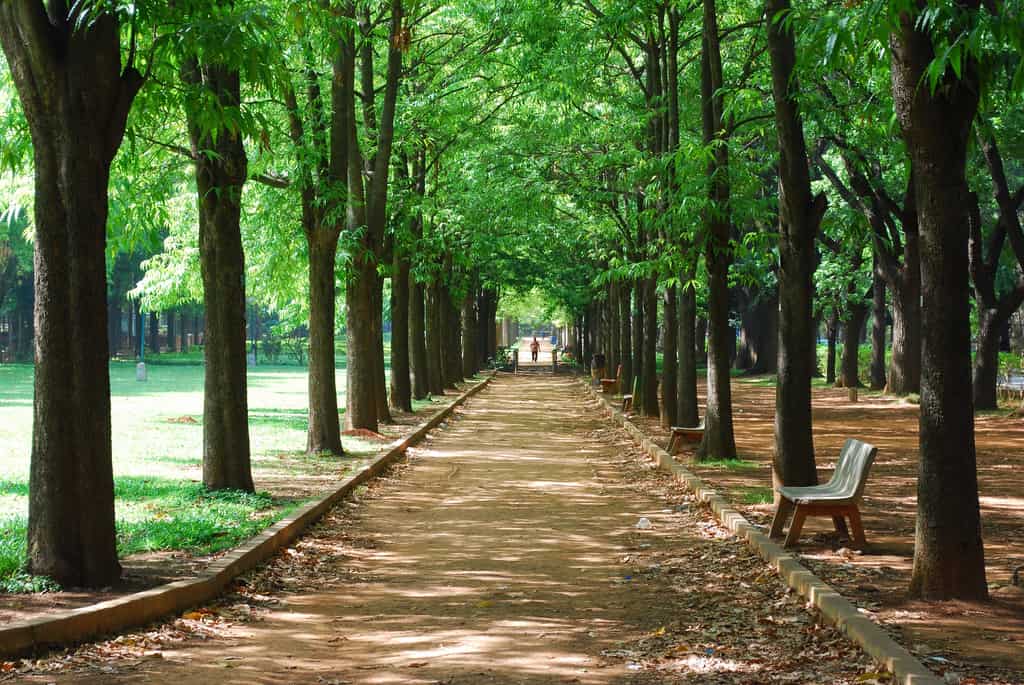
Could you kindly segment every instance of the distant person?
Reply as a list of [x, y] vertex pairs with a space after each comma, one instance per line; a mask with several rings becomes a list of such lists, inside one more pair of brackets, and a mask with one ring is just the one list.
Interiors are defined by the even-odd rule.
[[531, 343], [530, 342], [531, 360], [537, 363], [539, 354], [540, 344], [536, 336], [535, 335]]

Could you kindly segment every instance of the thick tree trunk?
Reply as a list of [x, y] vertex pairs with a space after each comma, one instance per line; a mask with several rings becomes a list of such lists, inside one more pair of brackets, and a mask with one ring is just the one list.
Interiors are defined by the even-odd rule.
[[394, 257], [391, 284], [391, 301], [390, 305], [392, 329], [391, 334], [391, 362], [390, 395], [391, 407], [396, 411], [412, 413], [412, 387], [410, 379], [410, 352], [409, 348], [410, 330], [409, 322], [410, 316], [409, 278], [410, 274], [410, 265], [408, 259], [396, 248]]
[[430, 393], [426, 336], [425, 287], [416, 281], [410, 273], [409, 280], [409, 337], [411, 369], [413, 382], [412, 389], [413, 399], [424, 400]]
[[776, 396], [775, 443], [773, 478], [776, 484], [803, 486], [817, 484], [812, 432], [811, 381], [816, 356], [814, 338], [812, 309], [814, 294], [813, 274], [816, 267], [815, 239], [827, 204], [824, 194], [812, 196], [802, 119], [795, 93], [799, 92], [799, 85], [795, 76], [796, 52], [793, 29], [789, 21], [778, 21], [779, 14], [790, 11], [790, 0], [767, 0], [768, 36], [779, 152], [779, 257], [780, 338]]
[[[0, 41], [28, 123], [33, 145], [35, 228], [34, 284], [35, 352], [32, 450], [30, 468], [27, 555], [29, 572], [50, 576], [63, 585], [97, 587], [110, 584], [121, 574], [116, 552], [112, 464], [105, 257], [109, 169], [122, 140], [128, 110], [142, 79], [131, 66], [121, 73], [119, 26], [113, 15], [74, 7], [52, 24], [43, 3], [23, 0], [0, 3]], [[88, 30], [76, 28], [87, 11], [90, 19]]]
[[664, 334], [663, 357], [662, 388], [663, 403], [661, 417], [663, 426], [667, 428], [677, 419], [678, 411], [678, 342], [679, 326], [677, 317], [678, 313], [677, 292], [677, 287], [673, 285], [666, 288], [664, 299]]
[[[199, 246], [204, 295], [206, 345], [205, 350], [203, 483], [210, 490], [235, 489], [252, 492], [254, 488], [251, 472], [247, 405], [245, 271], [240, 226], [242, 187], [247, 176], [247, 160], [240, 131], [232, 130], [204, 131], [199, 123], [202, 113], [189, 109], [188, 115], [196, 177], [199, 211]], [[240, 82], [238, 73], [216, 65], [198, 65], [193, 61], [184, 71], [185, 79], [206, 89], [221, 106], [237, 107], [240, 100]]]
[[347, 430], [364, 429], [376, 432], [379, 427], [377, 411], [377, 358], [378, 337], [374, 322], [374, 309], [377, 303], [375, 296], [377, 281], [376, 265], [371, 257], [364, 255], [353, 260], [346, 288], [347, 324], [347, 388], [345, 426]]
[[772, 373], [776, 371], [778, 358], [778, 300], [775, 293], [766, 294], [755, 292], [752, 297], [747, 298], [748, 304], [740, 314], [740, 330], [738, 347], [734, 364], [735, 368], [743, 370], [750, 374]]
[[695, 354], [698, 365], [707, 363], [707, 348], [708, 322], [706, 317], [697, 317], [695, 327], [695, 336], [694, 340], [695, 346]]
[[442, 347], [444, 338], [443, 333], [443, 317], [442, 304], [440, 300], [440, 285], [435, 282], [428, 286], [426, 301], [426, 338], [428, 387], [431, 394], [440, 396], [444, 394], [444, 357]]
[[998, 409], [997, 387], [998, 383], [999, 349], [1000, 333], [1007, 320], [1000, 320], [995, 310], [978, 307], [979, 327], [977, 350], [975, 354], [972, 387], [975, 409]]
[[[458, 312], [453, 303], [449, 286], [443, 286], [440, 290], [441, 304], [440, 310], [442, 329], [442, 352], [444, 356], [444, 383], [446, 388], [457, 389], [458, 383], [462, 382], [462, 364], [459, 337], [460, 328]], [[509, 338], [511, 338], [511, 326], [509, 326]]]
[[335, 270], [338, 235], [336, 231], [314, 229], [307, 232], [309, 280], [308, 403], [307, 453], [327, 452], [338, 455], [343, 454], [336, 382], [335, 341], [335, 321], [336, 303]]
[[865, 323], [869, 310], [866, 303], [850, 305], [849, 316], [843, 327], [843, 346], [838, 383], [840, 387], [858, 388], [863, 386], [859, 378], [859, 348]]
[[479, 371], [478, 364], [477, 341], [478, 325], [475, 307], [476, 301], [471, 288], [463, 299], [462, 312], [462, 362], [463, 376], [470, 379]]
[[935, 91], [921, 84], [934, 57], [931, 38], [915, 29], [915, 18], [905, 14], [892, 37], [892, 79], [895, 110], [913, 164], [921, 259], [922, 313], [922, 354], [919, 470], [915, 551], [910, 594], [928, 599], [985, 599], [987, 591], [977, 485], [973, 403], [971, 395], [968, 235], [970, 194], [965, 174], [968, 141], [980, 91], [977, 65], [968, 58], [962, 66], [962, 80], [947, 70]]
[[696, 426], [699, 422], [699, 412], [697, 394], [696, 318], [696, 293], [693, 287], [687, 285], [692, 279], [686, 278], [679, 296], [678, 342], [677, 393], [678, 398], [676, 420], [679, 426]]
[[631, 289], [628, 281], [619, 283], [618, 292], [619, 318], [619, 361], [623, 369], [620, 392], [625, 393], [631, 392], [633, 385], [634, 367], [633, 363], [631, 301]]

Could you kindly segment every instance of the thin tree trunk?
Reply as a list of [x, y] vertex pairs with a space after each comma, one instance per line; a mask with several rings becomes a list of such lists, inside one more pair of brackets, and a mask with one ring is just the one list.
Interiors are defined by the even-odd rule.
[[384, 307], [383, 296], [383, 277], [376, 275], [373, 294], [373, 307], [372, 311], [374, 332], [374, 393], [378, 423], [394, 423], [391, 415], [387, 391], [388, 387], [384, 350], [383, 323], [383, 311]]
[[463, 300], [462, 311], [462, 360], [463, 376], [468, 379], [474, 377], [479, 370], [477, 349], [478, 345], [477, 337], [478, 327], [477, 316], [475, 308], [476, 303], [472, 288], [469, 289]]
[[840, 366], [840, 371], [838, 382], [839, 386], [849, 388], [858, 388], [863, 386], [859, 378], [859, 348], [865, 323], [869, 310], [866, 303], [850, 305], [848, 320], [844, 323], [843, 336], [843, 349]]
[[619, 282], [618, 293], [619, 317], [619, 361], [623, 369], [620, 392], [627, 393], [631, 391], [634, 373], [632, 345], [631, 289], [628, 281]]
[[390, 396], [391, 405], [394, 410], [408, 413], [412, 413], [412, 387], [410, 379], [410, 351], [409, 347], [410, 333], [410, 306], [409, 287], [410, 265], [406, 256], [396, 246], [394, 257], [391, 284], [391, 301], [390, 305], [392, 329], [391, 336], [391, 391]]
[[409, 280], [409, 292], [410, 296], [409, 305], [409, 336], [411, 369], [413, 378], [413, 399], [424, 400], [430, 393], [428, 362], [426, 343], [425, 289], [423, 284], [416, 282], [410, 273]]
[[620, 351], [621, 346], [620, 342], [621, 328], [620, 319], [619, 288], [617, 282], [610, 281], [606, 290], [607, 294], [606, 307], [608, 314], [608, 345], [605, 350], [607, 357], [608, 376], [613, 378], [621, 362]]
[[[633, 377], [632, 381], [635, 385], [636, 378], [643, 379], [643, 364], [644, 358], [643, 354], [644, 324], [643, 301], [643, 280], [636, 280], [632, 289], [633, 297], [632, 308], [632, 349]], [[638, 398], [634, 397], [634, 404], [638, 404]], [[631, 392], [631, 386], [623, 392]]]
[[881, 390], [886, 386], [885, 359], [886, 319], [887, 313], [885, 299], [886, 284], [884, 279], [878, 274], [876, 268], [873, 284], [871, 344], [870, 390]]
[[436, 281], [427, 287], [426, 316], [426, 340], [428, 389], [432, 395], [444, 395], [444, 362], [442, 346], [443, 337], [442, 328], [443, 313], [440, 298], [440, 286]]
[[677, 347], [679, 360], [677, 369], [678, 387], [677, 391], [678, 399], [676, 422], [682, 426], [696, 426], [699, 422], [699, 412], [697, 394], [697, 362], [695, 338], [696, 334], [696, 293], [694, 288], [688, 284], [693, 278], [683, 278], [684, 285], [678, 299], [680, 312], [678, 322], [679, 330]]
[[830, 385], [835, 383], [836, 377], [836, 352], [838, 333], [838, 318], [834, 311], [827, 320], [826, 325], [827, 348], [826, 359], [826, 369], [825, 382]]
[[891, 394], [902, 395], [919, 392], [922, 360], [921, 355], [921, 293], [920, 270], [912, 265], [915, 259], [919, 259], [918, 235], [908, 233], [906, 239], [907, 245], [906, 252], [911, 263], [903, 268], [903, 275], [897, 287], [893, 289], [892, 304], [893, 321], [892, 346], [886, 391]]
[[159, 353], [161, 349], [159, 337], [159, 314], [156, 312], [150, 312], [148, 315], [149, 318], [147, 331], [148, 335], [148, 340], [147, 342], [149, 350], [153, 353]]
[[663, 357], [662, 390], [663, 403], [661, 417], [663, 426], [667, 428], [676, 420], [678, 412], [678, 401], [677, 397], [678, 387], [678, 340], [679, 326], [677, 318], [678, 313], [677, 292], [677, 286], [673, 285], [666, 288], [664, 299], [664, 334]]
[[903, 15], [891, 39], [893, 97], [898, 121], [912, 161], [920, 242], [922, 300], [922, 354], [919, 469], [914, 563], [910, 590], [912, 595], [928, 599], [983, 599], [988, 596], [978, 500], [973, 405], [971, 394], [968, 234], [970, 193], [965, 173], [969, 134], [978, 104], [980, 85], [977, 64], [965, 57], [961, 80], [947, 70], [934, 92], [926, 85], [926, 72], [935, 57], [930, 36], [917, 31], [915, 17]]

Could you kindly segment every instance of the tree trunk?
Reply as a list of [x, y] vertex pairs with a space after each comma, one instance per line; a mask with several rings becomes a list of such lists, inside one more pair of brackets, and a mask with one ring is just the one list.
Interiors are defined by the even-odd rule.
[[731, 398], [730, 358], [735, 346], [735, 336], [729, 324], [729, 296], [728, 273], [733, 258], [730, 242], [731, 222], [729, 204], [730, 200], [728, 140], [721, 135], [723, 121], [722, 68], [715, 0], [705, 0], [703, 12], [704, 37], [701, 58], [701, 94], [703, 141], [706, 146], [713, 146], [706, 170], [706, 181], [709, 204], [703, 217], [705, 247], [704, 251], [708, 274], [708, 300], [709, 340], [705, 426], [702, 441], [697, 451], [698, 460], [715, 459], [732, 459], [736, 457]]
[[383, 299], [383, 277], [375, 273], [373, 296], [372, 318], [374, 333], [374, 381], [373, 385], [378, 423], [394, 423], [390, 411], [387, 389], [388, 385], [384, 354], [383, 319], [384, 304]]
[[156, 312], [149, 312], [147, 326], [147, 345], [150, 351], [155, 354], [160, 352], [159, 333], [159, 314]]
[[[461, 353], [459, 347], [459, 316], [452, 300], [450, 288], [446, 285], [440, 288], [441, 305], [440, 309], [442, 329], [442, 350], [445, 360], [444, 367], [445, 375], [444, 382], [446, 388], [457, 389], [457, 384], [463, 381]], [[511, 338], [511, 325], [508, 325], [508, 337]]]
[[410, 380], [410, 303], [409, 288], [410, 264], [405, 255], [396, 247], [391, 282], [391, 301], [390, 306], [392, 327], [391, 338], [391, 406], [394, 410], [408, 413], [412, 413], [412, 386]]
[[463, 376], [468, 379], [474, 377], [479, 370], [478, 366], [477, 339], [478, 325], [475, 307], [476, 302], [471, 288], [463, 298], [462, 313], [462, 362]]
[[978, 315], [979, 321], [978, 343], [975, 355], [972, 387], [975, 409], [998, 409], [997, 389], [998, 383], [999, 349], [1000, 333], [1007, 320], [1000, 320], [995, 310], [979, 307]]
[[108, 357], [112, 359], [116, 356], [119, 351], [120, 345], [120, 334], [122, 313], [121, 306], [121, 301], [119, 296], [116, 292], [109, 300], [108, 317]]
[[643, 416], [659, 418], [660, 412], [658, 398], [658, 376], [656, 362], [658, 335], [658, 309], [657, 284], [655, 278], [649, 278], [642, 281], [643, 295], [644, 321], [643, 356], [643, 375], [641, 385], [642, 402], [640, 406]]
[[623, 369], [620, 392], [625, 393], [631, 392], [634, 373], [632, 346], [631, 288], [628, 281], [619, 282], [618, 293], [619, 317], [619, 361]]
[[948, 68], [934, 92], [925, 85], [927, 70], [934, 57], [931, 37], [916, 30], [916, 18], [904, 14], [891, 39], [893, 98], [899, 124], [913, 164], [921, 259], [922, 313], [922, 357], [920, 419], [920, 453], [914, 562], [910, 594], [927, 599], [985, 599], [987, 591], [977, 485], [973, 403], [971, 396], [969, 269], [968, 262], [969, 192], [965, 172], [969, 135], [977, 108], [980, 89], [977, 64], [965, 57], [960, 80]]
[[427, 287], [426, 310], [426, 339], [428, 387], [431, 394], [439, 396], [444, 395], [444, 360], [442, 347], [443, 335], [443, 314], [440, 299], [440, 286], [436, 281]]
[[838, 385], [847, 388], [858, 388], [863, 386], [859, 378], [859, 348], [865, 323], [869, 310], [866, 303], [850, 305], [848, 320], [844, 323], [843, 334], [843, 348]]
[[768, 36], [779, 153], [779, 258], [780, 338], [776, 398], [773, 480], [777, 484], [803, 486], [817, 484], [812, 432], [811, 383], [815, 357], [812, 307], [814, 295], [813, 273], [816, 267], [815, 241], [826, 206], [824, 194], [812, 196], [802, 119], [795, 93], [800, 91], [795, 72], [796, 52], [793, 30], [789, 21], [778, 21], [780, 13], [789, 12], [790, 0], [767, 0]]
[[621, 348], [620, 338], [621, 332], [619, 296], [619, 288], [617, 282], [613, 281], [608, 283], [607, 292], [606, 308], [608, 313], [608, 345], [605, 350], [609, 377], [613, 377], [621, 362], [620, 352]]
[[663, 403], [661, 417], [663, 426], [667, 428], [677, 419], [678, 411], [678, 336], [680, 327], [677, 318], [678, 313], [677, 292], [677, 286], [673, 285], [666, 288], [664, 299], [664, 334], [663, 357], [662, 390]]
[[696, 426], [699, 422], [699, 412], [697, 394], [696, 318], [696, 293], [690, 282], [693, 278], [683, 278], [683, 286], [679, 297], [678, 342], [677, 394], [678, 398], [676, 420], [679, 426]]
[[413, 398], [419, 400], [426, 399], [430, 392], [427, 354], [426, 345], [425, 291], [423, 284], [416, 282], [410, 273], [409, 280], [409, 337], [411, 369], [413, 382], [412, 389]]
[[877, 274], [877, 269], [873, 281], [873, 292], [872, 308], [870, 390], [881, 390], [886, 386], [885, 359], [886, 318], [887, 314], [885, 300], [885, 293], [886, 289], [885, 280]]
[[827, 320], [826, 325], [827, 348], [826, 359], [826, 371], [825, 380], [826, 384], [834, 384], [836, 379], [836, 352], [838, 333], [838, 318], [834, 311]]
[[[30, 468], [27, 554], [29, 572], [49, 576], [66, 586], [102, 587], [121, 575], [116, 552], [112, 464], [106, 287], [106, 229], [110, 165], [120, 145], [129, 108], [143, 79], [131, 65], [121, 72], [119, 27], [116, 19], [103, 8], [64, 7], [66, 15], [51, 21], [44, 4], [27, 0], [0, 3], [0, 41], [28, 123], [33, 145], [35, 228], [34, 282], [35, 352], [32, 450]], [[89, 28], [78, 29], [78, 23], [88, 15]]]
[[740, 315], [740, 331], [738, 348], [734, 364], [735, 368], [744, 370], [749, 374], [757, 374], [772, 373], [776, 371], [778, 358], [778, 300], [775, 293], [754, 292], [753, 296], [747, 296], [748, 303]]
[[[247, 399], [246, 354], [245, 269], [240, 227], [242, 188], [247, 176], [247, 160], [240, 131], [225, 128], [214, 131], [203, 130], [200, 124], [202, 114], [190, 107], [187, 112], [195, 168], [199, 210], [199, 246], [204, 295], [206, 338], [205, 352], [203, 482], [211, 490], [232, 489], [254, 492], [250, 463]], [[198, 65], [193, 58], [184, 68], [183, 77], [192, 84], [203, 87], [223, 107], [237, 107], [240, 100], [240, 81], [238, 73], [217, 65]]]
[[378, 338], [374, 323], [375, 292], [377, 285], [376, 265], [372, 257], [365, 254], [353, 259], [346, 289], [347, 323], [347, 405], [344, 425], [347, 430], [364, 429], [377, 432], [379, 428], [377, 410], [377, 356]]
[[921, 292], [920, 269], [916, 265], [920, 252], [918, 235], [908, 233], [906, 239], [906, 251], [908, 262], [904, 266], [902, 271], [903, 275], [897, 287], [892, 290], [893, 320], [892, 347], [886, 392], [896, 395], [903, 395], [919, 392], [922, 360], [921, 355], [922, 336], [921, 321]]
[[314, 227], [307, 234], [309, 278], [308, 404], [307, 453], [327, 452], [337, 455], [343, 454], [337, 396], [335, 350], [335, 324], [336, 302], [335, 272], [338, 232], [331, 230], [318, 230]]
[[[643, 280], [636, 280], [632, 289], [633, 296], [632, 309], [632, 347], [633, 377], [632, 381], [634, 384], [637, 378], [643, 379], [643, 347], [644, 329], [643, 296]], [[634, 397], [634, 405], [638, 404], [642, 399], [642, 395], [640, 398]], [[630, 393], [632, 386], [623, 391]]]
[[707, 348], [708, 322], [706, 317], [697, 317], [695, 325], [695, 336], [694, 340], [695, 346], [695, 354], [698, 365], [707, 363]]

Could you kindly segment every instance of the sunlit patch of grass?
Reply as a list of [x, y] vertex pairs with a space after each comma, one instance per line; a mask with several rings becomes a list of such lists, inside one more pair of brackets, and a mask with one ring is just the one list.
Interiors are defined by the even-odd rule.
[[752, 505], [771, 504], [774, 499], [774, 494], [772, 489], [767, 487], [758, 487], [746, 486], [739, 489], [738, 493], [741, 501], [745, 504]]
[[735, 470], [761, 468], [758, 463], [742, 459], [743, 458], [730, 459], [712, 458], [699, 461], [693, 463], [697, 466], [711, 468]]

